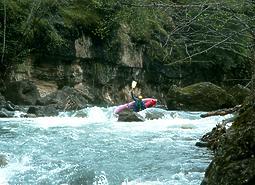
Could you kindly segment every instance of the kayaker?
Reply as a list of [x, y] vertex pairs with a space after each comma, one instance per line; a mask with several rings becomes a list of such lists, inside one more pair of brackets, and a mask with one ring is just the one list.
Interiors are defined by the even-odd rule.
[[131, 94], [132, 98], [135, 102], [135, 104], [133, 110], [136, 112], [138, 112], [142, 110], [146, 109], [144, 102], [142, 100], [143, 97], [140, 95], [138, 97], [134, 96], [133, 91], [131, 91]]

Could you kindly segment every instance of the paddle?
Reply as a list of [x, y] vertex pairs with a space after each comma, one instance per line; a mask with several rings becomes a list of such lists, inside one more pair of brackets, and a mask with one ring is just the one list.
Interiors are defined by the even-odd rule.
[[133, 89], [136, 87], [137, 83], [136, 81], [132, 81], [132, 86], [131, 84], [132, 88]]

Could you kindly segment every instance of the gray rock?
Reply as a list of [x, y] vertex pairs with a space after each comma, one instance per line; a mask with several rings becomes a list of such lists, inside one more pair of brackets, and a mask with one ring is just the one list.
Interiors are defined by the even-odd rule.
[[119, 113], [118, 121], [121, 122], [140, 122], [144, 121], [144, 118], [137, 113], [132, 111], [133, 110], [127, 109]]
[[34, 118], [38, 117], [34, 114], [27, 114], [22, 117], [26, 118]]
[[145, 114], [145, 118], [150, 120], [159, 119], [163, 118], [164, 117], [164, 113], [160, 112], [159, 110], [153, 109], [145, 109], [147, 110]]

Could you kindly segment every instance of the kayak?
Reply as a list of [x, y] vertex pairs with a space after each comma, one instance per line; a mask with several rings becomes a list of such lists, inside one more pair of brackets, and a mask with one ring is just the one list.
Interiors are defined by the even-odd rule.
[[[117, 114], [127, 109], [133, 109], [135, 104], [135, 101], [134, 101], [121, 105], [117, 106], [115, 110], [114, 111], [115, 114]], [[158, 99], [150, 98], [146, 98], [141, 100], [144, 102], [145, 108], [153, 107], [156, 106], [157, 100]]]

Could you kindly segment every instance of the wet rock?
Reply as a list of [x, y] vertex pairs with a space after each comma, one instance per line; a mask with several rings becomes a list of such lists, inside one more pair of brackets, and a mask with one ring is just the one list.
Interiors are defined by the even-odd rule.
[[37, 117], [36, 114], [32, 114], [28, 113], [30, 114], [26, 114], [21, 117], [28, 118], [36, 118]]
[[209, 147], [209, 143], [208, 142], [204, 142], [201, 141], [197, 142], [196, 142], [195, 146], [202, 147]]
[[33, 82], [25, 80], [21, 81], [18, 81], [9, 83], [6, 87], [5, 96], [6, 100], [8, 100], [17, 105], [34, 105], [39, 98], [39, 93], [36, 86], [35, 86]]
[[8, 164], [8, 160], [7, 160], [5, 155], [1, 154], [0, 155], [0, 167], [4, 167]]
[[123, 122], [140, 122], [144, 121], [144, 118], [140, 115], [138, 113], [131, 111], [133, 110], [127, 109], [123, 111], [118, 114], [118, 121]]
[[160, 119], [164, 117], [164, 113], [163, 113], [156, 109], [146, 109], [145, 118], [149, 120]]
[[195, 84], [182, 88], [181, 88], [174, 86], [170, 89], [168, 94], [167, 97], [167, 105], [168, 109], [173, 110], [178, 110], [201, 111], [207, 111], [218, 110], [218, 109], [234, 107], [236, 104], [235, 99], [223, 89], [220, 87], [213, 84], [209, 82], [204, 82]]
[[219, 145], [219, 141], [220, 137], [221, 137], [226, 133], [226, 129], [224, 125], [220, 124], [217, 125], [212, 129], [213, 130], [207, 133], [202, 137], [200, 142], [195, 145], [198, 146], [203, 147], [202, 145], [206, 146], [207, 147], [208, 147], [213, 150], [217, 149], [218, 145]]

